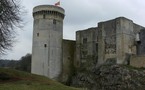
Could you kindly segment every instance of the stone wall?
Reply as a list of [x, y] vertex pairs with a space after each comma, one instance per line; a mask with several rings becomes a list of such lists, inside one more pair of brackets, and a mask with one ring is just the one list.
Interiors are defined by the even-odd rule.
[[90, 28], [85, 30], [81, 30], [76, 32], [76, 54], [75, 67], [86, 67], [87, 69], [86, 64], [90, 63], [94, 63], [90, 60], [94, 60], [92, 61], [97, 62], [98, 50], [98, 40], [97, 42], [98, 36], [97, 38], [98, 34], [97, 31], [98, 31], [96, 27], [94, 28]]
[[131, 56], [130, 63], [131, 66], [138, 67], [139, 68], [144, 67], [145, 69], [145, 56]]
[[57, 79], [61, 73], [62, 71], [62, 47], [63, 29], [64, 9], [61, 8], [56, 6], [50, 5], [42, 5], [34, 7], [33, 12], [34, 23], [33, 30], [33, 41], [32, 54], [32, 58], [31, 73], [32, 73], [45, 76], [50, 78], [53, 79]]
[[145, 55], [145, 29], [141, 29], [139, 34], [140, 38], [140, 43], [137, 43], [137, 55]]
[[124, 17], [121, 17], [111, 20], [103, 22], [100, 22], [98, 25], [99, 32], [98, 36], [99, 40], [98, 39], [99, 43], [98, 54], [99, 59], [98, 64], [102, 64], [103, 63], [108, 59], [112, 58], [116, 59], [118, 64], [126, 64], [126, 58], [129, 57], [125, 55], [130, 54], [136, 54], [136, 47], [134, 41], [135, 43], [135, 39], [136, 33], [140, 31], [141, 28], [142, 27], [138, 25], [133, 23], [133, 21], [128, 19]]
[[135, 34], [139, 33], [143, 28], [144, 30], [144, 27], [139, 25], [135, 23], [134, 22], [133, 29]]
[[98, 23], [99, 33], [98, 31], [99, 35], [98, 33], [98, 40], [99, 44], [98, 47], [99, 45], [98, 52], [99, 50], [98, 57], [98, 63], [100, 64], [104, 63], [107, 58], [116, 58], [116, 21], [114, 20], [111, 20], [107, 21]]
[[63, 56], [62, 69], [62, 73], [61, 80], [62, 78], [61, 82], [63, 82], [68, 83], [70, 80], [72, 73], [73, 75], [74, 70], [74, 66], [75, 52], [75, 46], [76, 42], [71, 40], [63, 40]]

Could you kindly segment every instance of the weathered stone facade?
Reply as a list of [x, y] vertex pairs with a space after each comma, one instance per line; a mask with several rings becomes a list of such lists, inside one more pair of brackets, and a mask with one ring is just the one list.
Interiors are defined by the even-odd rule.
[[62, 72], [61, 76], [60, 81], [65, 83], [69, 82], [74, 71], [74, 67], [75, 53], [75, 48], [76, 44], [75, 41], [69, 40], [63, 40], [63, 55], [62, 68]]
[[35, 7], [33, 10], [34, 23], [33, 40], [32, 57], [32, 63], [31, 72], [35, 74], [43, 75], [53, 79], [57, 79], [60, 75], [62, 71], [62, 47], [63, 29], [63, 28], [64, 10], [65, 9], [51, 5], [42, 5]]
[[133, 23], [133, 21], [123, 17], [120, 17], [113, 20], [111, 20], [104, 22], [102, 22], [98, 24], [99, 32], [98, 36], [99, 38], [99, 47], [98, 49], [99, 53], [98, 64], [100, 64], [104, 63], [107, 59], [111, 58], [115, 58], [116, 59], [118, 64], [126, 64], [126, 61], [125, 61], [127, 57], [126, 54], [135, 54], [137, 53], [136, 48], [136, 43], [135, 45], [136, 41], [135, 43], [136, 34], [139, 33], [142, 27]]
[[85, 30], [79, 31], [76, 32], [76, 54], [75, 67], [77, 68], [82, 67], [86, 67], [86, 63], [87, 65], [89, 61], [89, 63], [93, 63], [97, 62], [98, 58], [98, 40], [97, 36], [98, 36], [97, 28], [96, 27], [94, 28], [90, 28]]
[[145, 56], [140, 55], [142, 56], [133, 55], [132, 57], [131, 55], [130, 64], [130, 65], [136, 67], [140, 68], [144, 68], [145, 66]]
[[67, 40], [63, 40], [63, 27], [64, 11], [65, 10], [60, 7], [55, 6], [51, 5], [42, 5], [35, 7], [33, 10], [34, 24], [33, 39], [32, 60], [32, 67], [31, 72], [35, 74], [43, 75], [53, 79], [59, 79], [64, 82], [67, 82], [73, 73], [72, 72], [76, 70], [74, 69], [84, 68], [88, 70], [92, 67], [108, 62], [108, 60], [116, 60], [115, 62], [118, 64], [131, 64], [131, 65], [139, 67], [138, 65], [145, 66], [143, 62], [142, 64], [140, 63], [145, 61], [132, 58], [133, 55], [139, 56], [142, 55], [143, 58], [145, 54], [145, 28], [141, 26], [134, 23], [133, 21], [128, 19], [124, 17], [119, 17], [112, 20], [102, 22], [98, 23], [98, 27], [89, 28], [85, 30], [80, 30], [76, 32], [76, 41]]
[[[91, 61], [92, 60], [95, 59], [96, 63], [96, 65], [99, 65], [104, 63], [108, 60], [115, 59], [117, 64], [132, 64], [128, 62], [131, 60], [131, 56], [134, 55], [144, 55], [145, 53], [145, 38], [144, 40], [145, 35], [145, 31], [144, 27], [141, 26], [136, 24], [131, 20], [128, 19], [124, 17], [119, 17], [112, 20], [102, 22], [98, 23], [98, 27], [94, 28], [90, 28], [86, 30], [78, 31], [77, 30], [76, 37], [76, 61], [75, 65], [79, 66], [80, 67], [86, 66], [85, 63], [87, 64], [91, 62]], [[136, 41], [136, 35], [139, 34], [139, 41]], [[94, 58], [92, 58], [86, 58], [90, 56]], [[90, 61], [87, 61], [87, 59], [89, 59]]]

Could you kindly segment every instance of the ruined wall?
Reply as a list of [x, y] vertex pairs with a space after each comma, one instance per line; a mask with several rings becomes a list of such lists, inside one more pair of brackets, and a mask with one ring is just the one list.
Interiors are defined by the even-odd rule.
[[85, 30], [79, 31], [77, 31], [76, 34], [76, 54], [75, 67], [83, 67], [87, 68], [86, 64], [90, 63], [90, 65], [96, 63], [97, 63], [98, 49], [98, 44], [97, 40], [98, 36], [97, 38], [98, 35], [97, 28], [90, 28]]
[[140, 43], [137, 43], [137, 55], [145, 55], [145, 29], [141, 29], [139, 34], [140, 38]]
[[134, 42], [134, 37], [135, 39], [134, 35], [135, 37], [133, 26], [134, 24], [132, 20], [122, 17], [117, 19], [118, 20], [117, 31], [118, 32], [117, 35], [118, 33], [117, 38], [117, 48], [118, 46], [117, 51], [117, 63], [122, 64], [127, 64], [127, 58], [128, 58], [127, 54], [131, 54], [135, 53], [134, 50], [135, 45]]
[[131, 66], [138, 67], [139, 68], [144, 67], [145, 69], [145, 56], [138, 56], [134, 55], [136, 56], [131, 56], [130, 63]]
[[134, 23], [133, 28], [135, 34], [139, 33], [143, 28], [144, 30], [144, 27]]
[[104, 63], [107, 58], [116, 58], [116, 21], [114, 20], [109, 20], [111, 21], [102, 22], [98, 23], [99, 32], [98, 33], [98, 40], [99, 44], [98, 53], [99, 51], [98, 56], [98, 64], [100, 64]]
[[120, 18], [116, 18], [116, 19], [103, 22], [100, 22], [98, 25], [99, 32], [98, 36], [99, 38], [98, 42], [99, 40], [98, 57], [98, 64], [102, 64], [103, 63], [108, 59], [112, 58], [116, 59], [118, 64], [122, 64], [125, 63], [125, 60], [127, 56], [125, 55], [129, 53], [131, 53], [129, 54], [134, 53], [134, 49], [133, 51], [134, 46], [134, 42], [133, 23], [132, 21], [128, 19], [123, 17], [118, 17]]
[[63, 82], [68, 83], [70, 80], [72, 73], [73, 75], [74, 70], [74, 66], [75, 52], [75, 48], [76, 42], [71, 40], [63, 40], [63, 51], [62, 49], [63, 53], [62, 51], [63, 55], [62, 69], [61, 82]]
[[[145, 37], [144, 32], [144, 27], [143, 27], [139, 25], [134, 23], [134, 27], [133, 25], [134, 30], [135, 38], [136, 52], [135, 54], [139, 55], [143, 55], [144, 47], [145, 42], [144, 39], [144, 35]], [[136, 41], [137, 36], [136, 38], [137, 33], [139, 36], [139, 40], [140, 38], [141, 43]]]

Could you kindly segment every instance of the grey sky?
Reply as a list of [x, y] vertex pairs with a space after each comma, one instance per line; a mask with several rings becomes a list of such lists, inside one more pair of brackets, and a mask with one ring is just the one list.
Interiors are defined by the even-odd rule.
[[[62, 36], [66, 39], [70, 39], [74, 40], [75, 38], [75, 31], [80, 30], [81, 30], [92, 27], [96, 27], [98, 22], [104, 21], [118, 17], [123, 16], [128, 18], [134, 21], [134, 22], [143, 26], [145, 26], [145, 4], [145, 0], [61, 0], [61, 8], [62, 6], [65, 10], [65, 14], [64, 27], [64, 33], [63, 31], [64, 36]], [[32, 47], [32, 39], [33, 23], [32, 10], [35, 6], [43, 4], [53, 4], [57, 2], [59, 0], [21, 0], [22, 2], [21, 4], [24, 6], [27, 11], [27, 15], [21, 16], [23, 17], [26, 24], [23, 29], [25, 30], [21, 31], [18, 31], [17, 41], [14, 46], [13, 50], [8, 52], [8, 55], [3, 56], [2, 58], [13, 59], [19, 59], [27, 53], [31, 53]]]

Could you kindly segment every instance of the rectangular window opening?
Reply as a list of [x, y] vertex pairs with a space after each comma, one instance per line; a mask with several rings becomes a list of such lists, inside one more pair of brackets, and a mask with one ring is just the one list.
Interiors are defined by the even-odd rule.
[[37, 33], [37, 37], [39, 37], [39, 33]]
[[56, 24], [56, 20], [54, 18], [53, 23], [54, 24]]
[[87, 42], [87, 38], [83, 38], [83, 44], [86, 44]]
[[96, 51], [98, 54], [98, 43], [96, 43]]
[[47, 46], [47, 44], [44, 44], [45, 49]]

